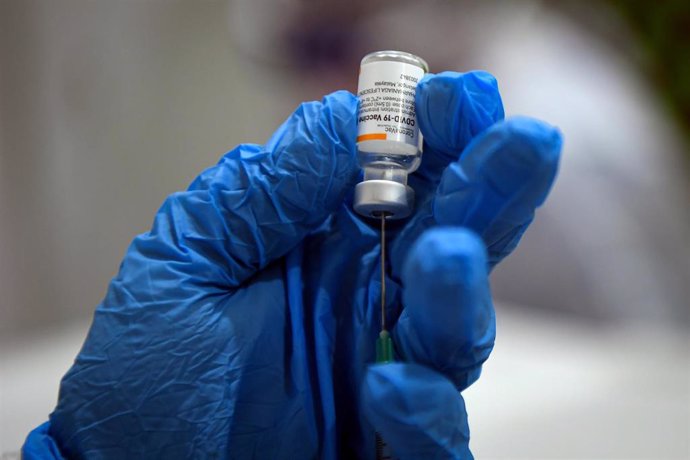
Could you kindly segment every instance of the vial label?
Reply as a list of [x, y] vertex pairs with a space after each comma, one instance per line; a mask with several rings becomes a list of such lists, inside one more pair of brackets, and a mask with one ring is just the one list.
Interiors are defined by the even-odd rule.
[[358, 122], [358, 143], [375, 140], [380, 140], [403, 142], [417, 148], [421, 147], [421, 138], [417, 124], [415, 108], [415, 95], [417, 84], [424, 74], [424, 70], [417, 66], [400, 62], [380, 61], [367, 63], [361, 66], [358, 85], [358, 96], [360, 100]]

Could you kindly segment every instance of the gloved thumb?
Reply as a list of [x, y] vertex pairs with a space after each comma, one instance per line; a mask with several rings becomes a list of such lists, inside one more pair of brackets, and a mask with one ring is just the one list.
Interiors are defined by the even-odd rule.
[[469, 447], [469, 430], [464, 401], [452, 383], [442, 375], [426, 367], [408, 363], [392, 363], [369, 366], [362, 385], [362, 410], [365, 417], [377, 431], [388, 445], [395, 459], [473, 459]]

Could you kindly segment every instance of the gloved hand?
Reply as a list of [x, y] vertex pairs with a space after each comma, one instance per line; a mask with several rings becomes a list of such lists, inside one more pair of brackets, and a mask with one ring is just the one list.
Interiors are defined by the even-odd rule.
[[495, 325], [487, 272], [514, 248], [548, 192], [556, 173], [561, 142], [557, 129], [526, 117], [502, 121], [503, 109], [494, 78], [484, 72], [444, 73], [423, 78], [417, 94], [418, 121], [425, 138], [423, 164], [409, 180], [417, 195], [416, 212], [410, 219], [389, 225], [387, 315], [399, 363], [373, 366], [379, 323], [380, 268], [378, 223], [361, 218], [351, 210], [351, 194], [360, 174], [355, 155], [357, 99], [347, 92], [335, 92], [321, 101], [302, 104], [265, 145], [240, 145], [199, 176], [185, 192], [172, 194], [158, 211], [151, 231], [135, 238], [95, 317], [87, 338], [72, 368], [62, 380], [58, 404], [49, 421], [30, 434], [23, 448], [24, 458], [67, 457], [124, 458], [373, 458], [375, 430], [379, 430], [399, 458], [471, 458], [466, 413], [460, 392], [477, 379], [494, 343]]

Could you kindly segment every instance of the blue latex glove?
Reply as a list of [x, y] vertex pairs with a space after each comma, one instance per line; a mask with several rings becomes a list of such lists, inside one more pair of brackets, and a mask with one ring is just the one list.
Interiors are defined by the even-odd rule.
[[471, 458], [466, 413], [460, 392], [477, 379], [494, 343], [495, 325], [487, 272], [513, 249], [548, 192], [556, 173], [561, 142], [557, 129], [526, 117], [502, 121], [503, 109], [494, 78], [484, 72], [446, 73], [424, 77], [417, 94], [418, 121], [425, 138], [423, 166], [409, 180], [417, 195], [416, 213], [408, 221], [390, 224], [387, 311], [399, 363], [373, 366], [379, 323], [379, 238], [377, 222], [361, 218], [351, 210], [351, 192], [360, 175], [355, 153], [357, 99], [343, 91], [301, 106], [264, 145], [241, 145], [224, 156], [218, 164], [201, 174], [186, 191], [171, 195], [157, 213], [151, 232], [136, 237], [94, 318], [88, 337], [72, 368], [62, 380], [58, 404], [48, 423], [31, 432], [22, 450], [26, 458], [65, 457], [114, 458], [373, 458], [375, 428], [401, 458]]

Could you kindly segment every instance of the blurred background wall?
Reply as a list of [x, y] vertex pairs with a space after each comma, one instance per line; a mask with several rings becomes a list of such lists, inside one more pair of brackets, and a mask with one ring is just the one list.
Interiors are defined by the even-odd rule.
[[414, 52], [428, 60], [433, 71], [485, 69], [497, 76], [508, 115], [527, 114], [559, 125], [566, 139], [561, 173], [552, 194], [516, 253], [496, 270], [492, 280], [499, 311], [499, 338], [483, 379], [467, 392], [475, 453], [481, 458], [690, 458], [690, 203], [688, 90], [690, 79], [687, 32], [690, 14], [680, 1], [640, 6], [639, 2], [441, 1], [426, 2], [273, 0], [269, 1], [0, 0], [0, 452], [15, 452], [29, 428], [45, 419], [55, 402], [58, 382], [80, 346], [91, 316], [132, 237], [147, 229], [164, 196], [186, 187], [195, 175], [239, 142], [263, 142], [298, 103], [340, 88], [355, 90], [358, 61], [367, 51], [392, 48]]

